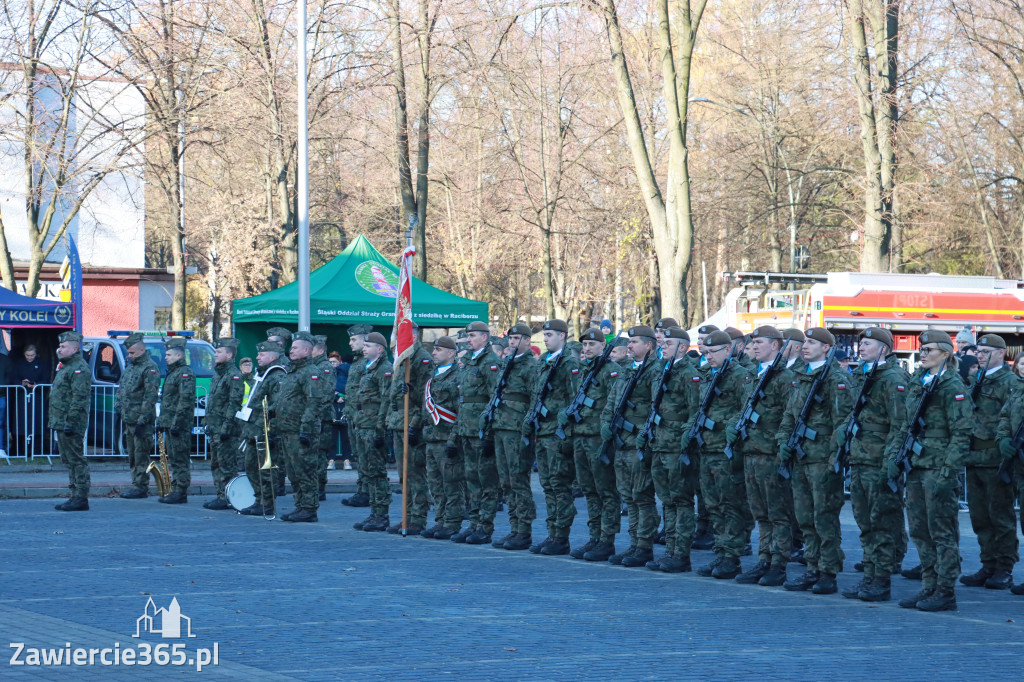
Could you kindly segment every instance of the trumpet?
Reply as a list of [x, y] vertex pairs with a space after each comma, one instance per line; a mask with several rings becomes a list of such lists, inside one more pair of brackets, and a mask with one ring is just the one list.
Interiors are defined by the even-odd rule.
[[158, 433], [158, 450], [160, 457], [159, 462], [151, 462], [146, 469], [147, 474], [152, 473], [159, 496], [164, 497], [172, 492], [172, 481], [166, 451], [166, 447], [163, 433]]
[[261, 497], [265, 498], [265, 487], [269, 484], [272, 503], [270, 514], [266, 514], [267, 510], [264, 506], [264, 519], [273, 521], [276, 517], [276, 494], [274, 488], [273, 475], [268, 473], [265, 477], [262, 472], [277, 468], [272, 462], [269, 434], [268, 403], [265, 395], [262, 400], [263, 426], [263, 439], [256, 438], [256, 454], [258, 463], [261, 452], [264, 456], [263, 464], [259, 466], [260, 471], [259, 480]]

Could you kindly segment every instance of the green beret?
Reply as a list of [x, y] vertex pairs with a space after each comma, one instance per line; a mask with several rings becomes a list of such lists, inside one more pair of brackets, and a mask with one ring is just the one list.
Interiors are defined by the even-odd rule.
[[542, 328], [545, 331], [553, 331], [565, 333], [568, 333], [568, 326], [563, 320], [557, 319], [552, 319], [545, 322]]
[[165, 338], [164, 344], [166, 349], [179, 349], [184, 350], [187, 342], [186, 338], [178, 336]]
[[266, 341], [257, 344], [257, 348], [258, 352], [270, 352], [280, 354], [284, 352], [283, 346], [279, 343], [275, 341]]
[[945, 350], [952, 351], [953, 345], [952, 338], [945, 332], [940, 330], [930, 329], [921, 333], [919, 337], [920, 347], [929, 344], [936, 344], [940, 346], [946, 346]]
[[742, 339], [744, 335], [741, 331], [736, 328], [732, 327], [727, 327], [723, 330], [729, 335], [732, 340]]
[[466, 332], [477, 332], [490, 333], [489, 326], [485, 323], [481, 321], [475, 321], [466, 326]]
[[698, 330], [698, 334], [705, 335], [710, 334], [720, 330], [717, 326], [710, 324], [699, 326]]
[[977, 342], [977, 346], [983, 346], [1000, 349], [1006, 349], [1006, 342], [1002, 337], [996, 334], [988, 333], [980, 337]]
[[292, 336], [292, 342], [299, 341], [304, 341], [310, 343], [311, 345], [315, 344], [315, 337], [311, 333], [304, 331], [296, 331]]
[[314, 335], [314, 341], [316, 345], [321, 345], [326, 346], [327, 342], [327, 335]]
[[580, 342], [587, 341], [594, 341], [605, 342], [605, 336], [599, 328], [589, 328], [580, 335], [579, 340]]
[[669, 317], [661, 318], [655, 325], [655, 330], [661, 330], [665, 329], [669, 327], [678, 327], [679, 325], [677, 321], [673, 318]]
[[675, 325], [665, 327], [665, 339], [679, 339], [689, 345], [690, 339], [687, 331]]
[[510, 335], [515, 334], [523, 336], [528, 337], [532, 336], [532, 331], [530, 327], [524, 323], [520, 322], [509, 329], [506, 334]]
[[457, 350], [457, 346], [456, 342], [452, 337], [448, 336], [442, 336], [434, 341], [434, 346], [451, 350]]
[[717, 331], [711, 332], [705, 340], [705, 346], [715, 346], [730, 345], [734, 339], [726, 332], [721, 330], [715, 330]]
[[123, 343], [126, 348], [128, 348], [137, 344], [144, 341], [145, 337], [141, 332], [133, 332], [127, 336]]
[[366, 338], [366, 342], [378, 344], [386, 348], [388, 344], [386, 339], [381, 333], [377, 332], [370, 332]]
[[349, 336], [364, 336], [372, 331], [372, 326], [368, 324], [357, 324], [349, 327], [347, 331]]
[[644, 325], [641, 325], [630, 328], [628, 331], [628, 337], [645, 337], [656, 340], [655, 332], [651, 327]]
[[459, 329], [456, 335], [456, 339], [460, 340], [465, 340], [467, 337], [467, 333], [465, 329]]
[[60, 343], [69, 342], [76, 342], [80, 343], [83, 339], [83, 335], [75, 331], [67, 331], [60, 334], [58, 338]]
[[577, 352], [581, 351], [582, 347], [581, 343], [577, 341], [568, 341], [565, 345], [566, 349], [567, 349], [571, 352]]
[[751, 338], [766, 338], [776, 340], [781, 340], [784, 338], [782, 333], [775, 327], [768, 325], [757, 327], [751, 334]]
[[238, 339], [231, 337], [220, 337], [215, 344], [215, 348], [229, 348], [236, 351], [240, 343]]
[[500, 337], [491, 337], [490, 341], [491, 345], [497, 345], [502, 348], [508, 348], [508, 342], [506, 338]]
[[831, 346], [835, 344], [835, 338], [833, 334], [823, 327], [814, 327], [806, 331], [806, 338], [815, 340], [823, 344]]
[[618, 336], [613, 339], [612, 344], [613, 347], [624, 347], [628, 345], [628, 337]]
[[894, 345], [894, 339], [892, 333], [886, 329], [878, 327], [871, 327], [861, 332], [858, 338], [860, 339], [867, 338], [882, 342], [885, 345], [891, 350]]
[[805, 335], [801, 330], [794, 328], [782, 329], [782, 334], [783, 338], [792, 342], [800, 343], [802, 344], [806, 339]]
[[266, 334], [268, 339], [271, 337], [281, 337], [287, 342], [292, 339], [292, 333], [288, 329], [281, 327], [274, 327], [267, 330]]

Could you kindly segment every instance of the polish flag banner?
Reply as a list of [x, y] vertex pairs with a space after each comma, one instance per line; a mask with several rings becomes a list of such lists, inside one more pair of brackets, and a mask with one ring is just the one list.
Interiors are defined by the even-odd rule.
[[412, 354], [414, 341], [412, 314], [411, 287], [411, 266], [415, 248], [409, 245], [405, 250], [402, 256], [400, 268], [398, 294], [396, 301], [395, 320], [393, 333], [396, 345], [395, 350], [395, 366], [397, 367], [404, 359]]

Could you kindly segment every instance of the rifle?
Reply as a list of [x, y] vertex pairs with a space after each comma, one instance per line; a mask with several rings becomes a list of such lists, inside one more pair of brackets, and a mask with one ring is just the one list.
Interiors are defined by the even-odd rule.
[[[1019, 458], [1024, 462], [1024, 418], [1018, 427], [1011, 441], [1011, 446], [1014, 447]], [[1012, 475], [1011, 477], [1013, 458], [1009, 459], [1004, 459], [1000, 465], [998, 472], [999, 477], [1001, 481], [1007, 484], [1012, 483]]]
[[505, 389], [508, 383], [509, 376], [516, 357], [514, 351], [506, 363], [498, 382], [495, 390], [484, 410], [482, 414], [485, 426], [479, 430], [479, 437], [482, 441], [485, 437], [486, 428], [493, 422], [496, 408], [500, 403]]
[[[640, 365], [628, 380], [620, 396], [611, 420], [611, 427], [615, 435], [614, 440], [617, 445], [621, 446], [625, 442], [618, 436], [618, 430], [623, 429], [630, 433], [636, 426], [624, 420], [625, 408], [631, 404], [630, 396], [647, 365], [652, 352], [648, 351]], [[601, 462], [607, 465], [611, 463], [609, 452], [612, 441], [604, 441], [599, 454]]]
[[871, 370], [866, 376], [863, 385], [856, 402], [847, 421], [844, 441], [840, 446], [836, 457], [835, 472], [840, 473], [848, 466], [847, 464], [852, 447], [852, 442], [856, 435], [860, 431], [859, 418], [862, 411], [867, 402], [868, 396], [875, 380], [875, 376], [880, 360], [876, 360], [873, 364]]
[[[548, 416], [549, 411], [543, 403], [552, 387], [550, 381], [551, 376], [554, 373], [567, 352], [564, 348], [558, 355], [553, 363], [548, 364], [548, 368], [544, 375], [540, 389], [526, 417], [525, 422], [531, 424], [534, 429], [539, 428], [539, 418]], [[530, 445], [530, 439], [524, 436], [523, 441], [524, 445]]]
[[[580, 413], [582, 407], [590, 407], [594, 406], [594, 401], [586, 395], [586, 391], [591, 387], [601, 369], [607, 363], [613, 346], [613, 342], [607, 342], [602, 353], [596, 360], [571, 401], [564, 411], [578, 423], [583, 419]], [[558, 438], [564, 440], [566, 436], [563, 426], [559, 425], [556, 429], [555, 433]]]
[[[714, 398], [722, 392], [717, 386], [719, 380], [726, 372], [734, 357], [730, 354], [725, 360], [719, 370], [715, 372], [701, 403], [693, 424], [688, 432], [687, 440], [692, 448], [695, 441], [698, 446], [706, 444], [700, 432], [704, 427], [710, 430], [715, 427], [716, 422], [707, 416], [707, 411], [711, 405]], [[684, 449], [679, 458], [686, 466], [690, 466], [690, 457]]]
[[[790, 341], [787, 339], [773, 361], [761, 376], [752, 393], [747, 401], [736, 425], [741, 440], [746, 440], [748, 436], [748, 425], [757, 425], [761, 415], [755, 409], [760, 400], [766, 396], [765, 389], [768, 383], [778, 370]], [[733, 448], [727, 443], [724, 451], [728, 458], [733, 458]]]
[[[661, 416], [659, 413], [660, 403], [667, 389], [667, 385], [678, 356], [678, 351], [682, 344], [680, 342], [677, 346], [672, 357], [666, 360], [661, 376], [657, 391], [652, 397], [651, 406], [648, 416], [643, 426], [637, 434], [638, 439], [641, 435], [653, 441], [652, 431], [654, 426], [660, 424], [661, 420]], [[637, 452], [638, 459], [643, 460], [643, 449], [638, 447]]]
[[[911, 453], [920, 454], [922, 446], [918, 440], [919, 434], [926, 424], [923, 419], [923, 414], [938, 383], [946, 365], [946, 361], [944, 360], [937, 374], [925, 388], [912, 417], [909, 423], [909, 429], [896, 455], [895, 460], [901, 474], [908, 473], [912, 470]], [[890, 477], [888, 484], [891, 490], [895, 493], [899, 490], [898, 480]]]
[[[803, 459], [806, 455], [802, 447], [802, 442], [805, 438], [811, 440], [816, 440], [817, 432], [809, 427], [806, 422], [814, 405], [824, 400], [818, 394], [821, 386], [831, 371], [835, 354], [838, 346], [833, 345], [826, 358], [821, 372], [814, 380], [796, 421], [794, 428], [787, 442], [788, 447], [794, 449], [798, 458]], [[785, 479], [790, 479], [790, 469], [793, 463], [793, 457], [781, 464], [778, 473]]]

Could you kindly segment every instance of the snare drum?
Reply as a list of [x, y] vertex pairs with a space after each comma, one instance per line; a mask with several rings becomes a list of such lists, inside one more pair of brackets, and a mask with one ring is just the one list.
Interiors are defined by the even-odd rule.
[[231, 506], [238, 511], [240, 511], [255, 504], [256, 500], [253, 487], [246, 474], [240, 474], [231, 480], [226, 486], [226, 496]]

